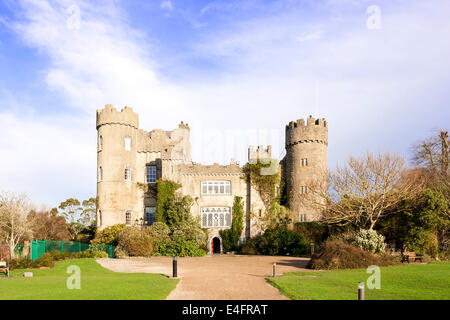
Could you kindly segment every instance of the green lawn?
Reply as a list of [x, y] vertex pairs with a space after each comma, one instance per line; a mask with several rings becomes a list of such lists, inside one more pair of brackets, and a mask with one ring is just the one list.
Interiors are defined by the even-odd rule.
[[[381, 288], [369, 290], [366, 283], [365, 296], [366, 300], [416, 300], [431, 299], [435, 300], [450, 299], [450, 262], [433, 262], [428, 264], [416, 264], [381, 267]], [[286, 273], [285, 275], [275, 278], [267, 278], [268, 282], [280, 289], [281, 293], [292, 299], [299, 300], [357, 300], [357, 287], [359, 282], [365, 282], [371, 274], [366, 273], [366, 269], [358, 269], [356, 270], [341, 270], [319, 271]], [[313, 275], [318, 277], [311, 277]]]
[[[10, 299], [25, 300], [34, 299], [38, 300], [47, 299], [58, 299], [62, 300], [81, 299], [103, 299], [107, 300], [116, 299], [165, 299], [168, 295], [176, 286], [179, 280], [173, 279], [169, 279], [162, 275], [154, 274], [117, 273], [104, 268], [97, 263], [94, 259], [77, 259], [58, 262], [54, 268], [50, 269], [40, 269], [28, 270], [33, 272], [33, 278], [24, 278], [23, 274], [26, 270], [17, 270], [11, 271], [11, 278], [0, 278], [0, 300]], [[66, 282], [70, 274], [66, 273], [69, 265], [76, 265], [80, 267], [81, 273], [81, 289], [67, 289]]]

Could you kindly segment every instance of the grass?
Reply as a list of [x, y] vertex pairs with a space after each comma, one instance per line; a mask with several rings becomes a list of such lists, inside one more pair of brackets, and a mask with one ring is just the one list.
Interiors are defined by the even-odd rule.
[[[104, 268], [93, 259], [75, 259], [58, 262], [54, 268], [48, 269], [18, 270], [11, 271], [11, 278], [0, 278], [0, 300], [12, 299], [13, 300], [74, 300], [78, 299], [101, 300], [130, 299], [141, 299], [152, 300], [165, 299], [168, 295], [176, 286], [179, 280], [166, 278], [164, 275], [154, 274], [122, 273], [117, 273]], [[66, 285], [67, 279], [72, 275], [67, 273], [67, 268], [71, 265], [75, 265], [80, 267], [81, 273], [81, 287], [79, 290], [75, 289], [69, 290]], [[33, 271], [33, 278], [28, 278], [22, 277], [25, 271]]]
[[[416, 264], [381, 267], [381, 288], [369, 290], [366, 283], [365, 300], [450, 300], [450, 262], [433, 262], [428, 264]], [[357, 287], [359, 282], [365, 282], [371, 274], [366, 273], [366, 269], [357, 269], [355, 270], [337, 270], [302, 272], [292, 272], [276, 278], [267, 278], [268, 282], [279, 289], [281, 293], [292, 299], [299, 300], [357, 300]]]

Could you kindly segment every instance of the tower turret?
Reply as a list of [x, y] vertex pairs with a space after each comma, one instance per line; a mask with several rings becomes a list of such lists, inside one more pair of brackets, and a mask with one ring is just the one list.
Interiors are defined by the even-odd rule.
[[119, 111], [109, 104], [103, 109], [97, 111], [97, 118], [96, 125], [98, 136], [97, 168], [98, 172], [97, 178], [98, 213], [97, 226], [101, 228], [106, 225], [110, 225], [118, 223], [125, 223], [132, 224], [142, 210], [137, 207], [136, 176], [137, 172], [136, 163], [136, 152], [139, 122], [138, 116], [130, 107], [126, 107]]
[[286, 138], [285, 142], [286, 156], [283, 162], [284, 168], [284, 177], [286, 185], [287, 197], [289, 208], [293, 211], [295, 219], [299, 221], [312, 221], [320, 218], [320, 213], [316, 206], [313, 206], [310, 201], [305, 201], [306, 194], [310, 192], [311, 185], [323, 187], [327, 165], [328, 128], [325, 119], [315, 119], [311, 116], [305, 121], [303, 118], [296, 121], [291, 121], [286, 127]]

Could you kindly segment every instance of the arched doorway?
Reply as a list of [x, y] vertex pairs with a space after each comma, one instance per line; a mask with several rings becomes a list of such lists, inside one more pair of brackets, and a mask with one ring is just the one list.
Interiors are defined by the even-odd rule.
[[220, 254], [221, 252], [221, 246], [220, 239], [218, 237], [214, 237], [211, 242], [211, 252], [214, 254]]

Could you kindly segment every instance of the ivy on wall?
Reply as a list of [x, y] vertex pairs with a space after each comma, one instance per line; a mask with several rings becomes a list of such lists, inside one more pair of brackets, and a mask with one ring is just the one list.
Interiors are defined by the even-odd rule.
[[235, 195], [232, 211], [232, 223], [230, 229], [220, 230], [219, 233], [222, 239], [224, 251], [233, 251], [237, 249], [239, 240], [241, 236], [243, 229], [244, 223], [243, 219], [244, 215], [244, 209], [242, 199], [243, 198]]
[[272, 174], [267, 174], [271, 172], [267, 169], [272, 166], [275, 159], [270, 159], [270, 161], [266, 163], [262, 163], [258, 158], [255, 162], [249, 162], [244, 167], [245, 178], [255, 189], [258, 193], [265, 207], [265, 217], [258, 217], [262, 224], [262, 228], [272, 228], [280, 224], [280, 221], [292, 220], [292, 213], [285, 205], [284, 196], [285, 194], [283, 181], [281, 179], [281, 175], [279, 170]]

